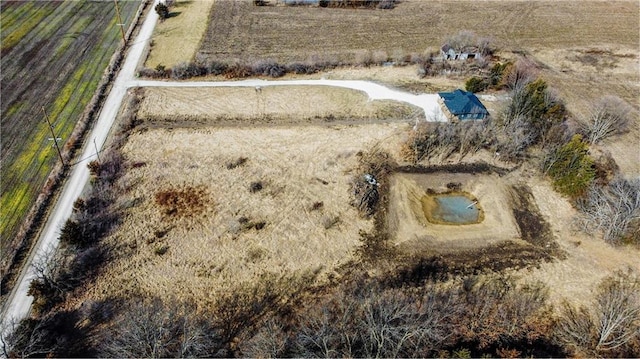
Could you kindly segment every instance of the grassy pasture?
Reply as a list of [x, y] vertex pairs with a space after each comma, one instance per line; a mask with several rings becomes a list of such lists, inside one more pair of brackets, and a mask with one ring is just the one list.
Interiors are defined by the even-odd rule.
[[[108, 63], [121, 40], [113, 2], [95, 1], [3, 1], [1, 5], [2, 49], [0, 84], [2, 88], [1, 119], [2, 146], [1, 150], [2, 170], [0, 206], [2, 213], [0, 220], [0, 244], [3, 248], [14, 236], [24, 216], [34, 202], [52, 166], [58, 159], [50, 139], [51, 135], [42, 112], [44, 107], [63, 146], [94, 93]], [[141, 0], [118, 1], [123, 21], [128, 28]]]
[[353, 61], [364, 52], [383, 51], [390, 56], [424, 52], [428, 48], [438, 49], [445, 37], [461, 30], [470, 30], [481, 36], [493, 37], [498, 48], [510, 50], [524, 50], [537, 47], [560, 48], [571, 46], [603, 46], [616, 44], [636, 47], [639, 41], [638, 24], [639, 3], [635, 1], [442, 1], [404, 0], [392, 10], [370, 10], [328, 9], [313, 7], [253, 6], [251, 1], [218, 1], [212, 10], [209, 26], [200, 51], [201, 57], [219, 60], [252, 60], [270, 58], [281, 62], [304, 61], [312, 57], [327, 57], [341, 61]]

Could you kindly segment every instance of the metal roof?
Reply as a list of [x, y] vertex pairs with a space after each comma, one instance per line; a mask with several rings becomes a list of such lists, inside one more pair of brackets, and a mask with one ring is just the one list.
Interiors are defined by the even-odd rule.
[[483, 119], [489, 114], [486, 108], [474, 94], [457, 88], [454, 92], [438, 92], [439, 96], [443, 99], [445, 105], [452, 114], [462, 120], [465, 119]]

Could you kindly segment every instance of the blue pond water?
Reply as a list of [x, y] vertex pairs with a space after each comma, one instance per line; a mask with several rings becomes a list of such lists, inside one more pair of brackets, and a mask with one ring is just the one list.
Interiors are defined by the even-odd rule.
[[439, 196], [435, 197], [437, 208], [432, 213], [432, 215], [436, 220], [453, 224], [465, 224], [478, 223], [480, 213], [480, 209], [474, 202], [474, 201], [464, 196], [450, 195], [445, 196]]

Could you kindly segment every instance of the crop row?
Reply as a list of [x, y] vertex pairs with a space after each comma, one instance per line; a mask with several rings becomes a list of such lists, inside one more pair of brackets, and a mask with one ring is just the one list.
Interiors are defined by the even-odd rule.
[[[3, 248], [15, 235], [24, 216], [33, 204], [51, 169], [58, 159], [42, 109], [45, 109], [62, 147], [71, 134], [76, 123], [91, 99], [110, 59], [121, 40], [115, 14], [114, 2], [34, 2], [8, 2], [2, 4], [2, 64], [1, 85], [3, 89], [3, 100], [1, 105], [3, 142], [1, 157], [3, 164], [0, 228], [0, 244]], [[120, 6], [123, 21], [128, 26], [140, 2], [136, 1], [121, 1]]]

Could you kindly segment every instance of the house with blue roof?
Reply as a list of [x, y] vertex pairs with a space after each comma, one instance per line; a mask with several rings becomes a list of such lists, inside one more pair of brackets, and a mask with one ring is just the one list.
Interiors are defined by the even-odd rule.
[[483, 120], [489, 116], [489, 113], [486, 108], [475, 95], [471, 92], [464, 91], [460, 89], [457, 89], [452, 92], [439, 92], [439, 102], [445, 115], [451, 121]]

